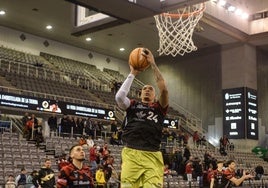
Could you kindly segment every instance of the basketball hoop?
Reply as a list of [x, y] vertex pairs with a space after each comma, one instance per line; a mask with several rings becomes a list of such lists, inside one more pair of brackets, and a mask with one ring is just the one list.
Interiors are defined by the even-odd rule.
[[194, 44], [192, 37], [195, 27], [199, 21], [202, 17], [205, 9], [205, 3], [194, 5], [179, 9], [175, 13], [169, 12], [171, 13], [164, 13], [154, 16], [156, 23], [156, 27], [158, 28], [159, 36], [159, 50], [158, 48], [159, 55], [171, 55], [174, 57], [179, 54], [182, 56], [186, 53], [189, 53], [198, 49]]

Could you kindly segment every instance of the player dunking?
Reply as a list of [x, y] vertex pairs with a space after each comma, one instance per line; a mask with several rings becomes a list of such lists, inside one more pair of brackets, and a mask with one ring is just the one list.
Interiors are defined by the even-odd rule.
[[164, 164], [162, 155], [160, 151], [160, 142], [163, 125], [164, 117], [166, 114], [168, 106], [168, 90], [165, 81], [156, 64], [152, 54], [148, 49], [148, 53], [143, 52], [142, 55], [145, 56], [150, 64], [155, 76], [156, 83], [160, 92], [159, 100], [156, 100], [156, 93], [154, 88], [150, 85], [146, 85], [142, 88], [141, 95], [141, 101], [130, 100], [127, 96], [135, 76], [140, 72], [134, 69], [132, 65], [130, 65], [130, 73], [117, 93], [115, 98], [118, 105], [121, 109], [126, 110], [126, 114], [123, 135], [123, 140], [126, 145], [122, 151], [121, 188], [136, 188], [140, 187], [147, 188], [162, 187], [163, 185]]

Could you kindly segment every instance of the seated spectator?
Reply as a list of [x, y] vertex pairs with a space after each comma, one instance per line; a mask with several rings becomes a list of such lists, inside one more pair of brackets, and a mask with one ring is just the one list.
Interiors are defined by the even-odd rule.
[[113, 132], [110, 139], [110, 144], [114, 146], [116, 143], [116, 145], [120, 145], [119, 137], [118, 134], [120, 134], [116, 131], [117, 132]]
[[109, 188], [117, 188], [119, 183], [119, 176], [115, 169], [113, 165], [114, 161], [114, 157], [112, 156], [108, 156], [104, 162], [104, 168], [105, 178]]
[[70, 162], [66, 159], [66, 155], [64, 152], [59, 158], [57, 162], [58, 166], [58, 170], [60, 171], [63, 167], [68, 165], [69, 163]]
[[79, 139], [79, 145], [82, 146], [87, 146], [87, 142], [84, 135]]
[[165, 164], [164, 169], [164, 175], [166, 176], [171, 174], [171, 170], [169, 169], [169, 165], [167, 164]]
[[94, 146], [94, 140], [93, 140], [91, 135], [90, 134], [86, 140], [87, 145], [89, 149]]
[[16, 188], [15, 179], [14, 181], [14, 176], [13, 175], [9, 175], [8, 178], [8, 179], [5, 185], [5, 188]]
[[219, 151], [222, 156], [226, 156], [227, 154], [225, 150], [225, 148], [221, 143], [220, 148], [220, 150]]
[[16, 187], [20, 188], [25, 186], [27, 177], [27, 172], [25, 168], [23, 168], [22, 167], [21, 172], [16, 178], [15, 181]]
[[199, 136], [198, 132], [196, 131], [195, 131], [192, 138], [193, 139], [194, 147], [198, 148], [199, 143], [198, 143], [200, 139]]
[[233, 143], [230, 143], [229, 148], [230, 151], [234, 151], [234, 147], [235, 147]]
[[226, 135], [222, 136], [224, 137], [221, 137], [219, 141], [221, 146], [225, 148], [223, 149], [226, 150], [228, 146], [230, 143], [230, 142]]
[[33, 178], [38, 175], [38, 174], [37, 170], [33, 170], [30, 175], [28, 175], [26, 180], [26, 184], [25, 188], [35, 188], [33, 181]]
[[258, 164], [255, 169], [256, 176], [255, 177], [256, 180], [261, 180], [262, 177], [264, 173], [264, 168], [260, 165]]
[[106, 187], [106, 183], [105, 174], [103, 168], [103, 166], [102, 165], [98, 165], [98, 168], [96, 172], [95, 177], [97, 185], [97, 188], [104, 188]]
[[201, 146], [206, 147], [207, 145], [207, 141], [204, 135], [199, 141], [200, 145]]

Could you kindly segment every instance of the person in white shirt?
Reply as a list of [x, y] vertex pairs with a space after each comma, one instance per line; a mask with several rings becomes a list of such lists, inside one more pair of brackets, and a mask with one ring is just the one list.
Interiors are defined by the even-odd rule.
[[88, 148], [90, 149], [92, 146], [93, 148], [94, 142], [91, 135], [89, 136], [88, 136], [87, 140], [86, 140]]

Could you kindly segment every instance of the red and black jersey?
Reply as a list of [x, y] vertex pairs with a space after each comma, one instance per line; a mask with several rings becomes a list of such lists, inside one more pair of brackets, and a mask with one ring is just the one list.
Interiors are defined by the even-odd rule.
[[60, 170], [57, 182], [57, 188], [89, 188], [93, 187], [93, 180], [89, 167], [85, 166], [84, 165], [82, 169], [79, 169], [76, 167], [71, 163], [69, 165], [65, 166]]
[[223, 169], [222, 171], [218, 171], [217, 169], [213, 171], [211, 177], [212, 178], [214, 178], [214, 187], [217, 188], [224, 188], [225, 186], [224, 181], [223, 183], [224, 173]]
[[224, 172], [223, 184], [225, 185], [224, 188], [230, 188], [234, 185], [233, 184], [230, 180], [231, 178], [235, 177], [235, 172], [231, 171], [228, 169], [227, 168]]
[[125, 119], [125, 125], [124, 123], [122, 138], [126, 145], [131, 148], [144, 150], [149, 151], [159, 151], [160, 147], [163, 124], [164, 118], [167, 112], [167, 108], [162, 108], [159, 102], [151, 103], [152, 104], [147, 104], [133, 100], [131, 100], [131, 105], [126, 111], [127, 113]]

